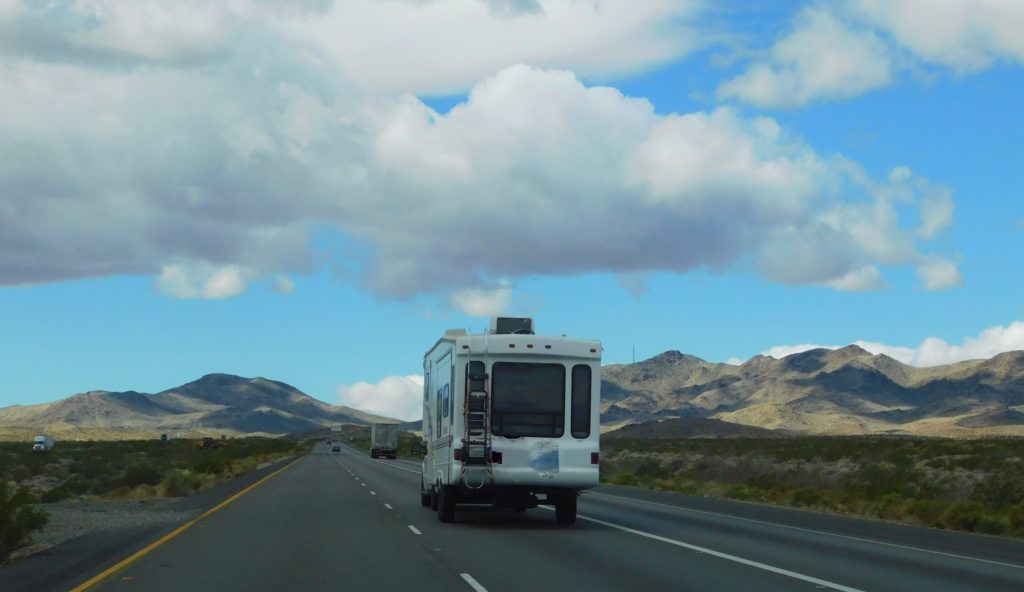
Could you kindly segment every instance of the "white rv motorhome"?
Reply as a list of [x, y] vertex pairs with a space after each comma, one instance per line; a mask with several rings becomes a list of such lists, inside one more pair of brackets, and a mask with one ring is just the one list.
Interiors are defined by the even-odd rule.
[[601, 346], [600, 341], [534, 334], [532, 318], [493, 318], [489, 333], [468, 335], [464, 330], [448, 330], [424, 356], [423, 434], [428, 449], [422, 465], [421, 504], [436, 509], [441, 522], [452, 522], [457, 504], [485, 504], [522, 511], [542, 503], [554, 505], [558, 522], [569, 525], [575, 522], [578, 493], [598, 484]]

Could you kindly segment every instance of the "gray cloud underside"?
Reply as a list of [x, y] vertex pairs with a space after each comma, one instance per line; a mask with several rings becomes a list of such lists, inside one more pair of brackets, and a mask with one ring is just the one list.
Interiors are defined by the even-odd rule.
[[767, 118], [748, 119], [729, 109], [661, 117], [646, 100], [624, 97], [615, 89], [585, 86], [571, 72], [513, 66], [475, 84], [467, 101], [442, 117], [408, 94], [383, 94], [349, 80], [326, 50], [275, 27], [230, 22], [202, 32], [201, 51], [192, 51], [188, 36], [162, 38], [160, 44], [93, 43], [99, 54], [67, 50], [84, 42], [66, 32], [37, 27], [33, 36], [9, 40], [0, 63], [0, 285], [10, 285], [129, 273], [157, 274], [167, 264], [237, 265], [251, 275], [309, 271], [315, 264], [308, 239], [316, 229], [335, 228], [364, 247], [356, 263], [364, 287], [391, 298], [493, 284], [499, 278], [596, 272], [724, 270], [752, 264], [769, 279], [790, 284], [819, 284], [870, 273], [874, 266], [922, 265], [925, 241], [940, 230], [933, 219], [926, 233], [900, 222], [899, 208], [919, 208], [941, 190], [907, 174], [880, 181], [868, 179], [854, 162], [820, 155]]

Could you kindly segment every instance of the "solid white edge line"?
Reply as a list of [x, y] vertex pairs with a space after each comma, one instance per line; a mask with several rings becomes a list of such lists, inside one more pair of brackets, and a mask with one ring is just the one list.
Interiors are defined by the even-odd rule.
[[408, 527], [413, 533], [417, 535], [421, 535], [423, 533], [417, 529], [414, 525], [408, 525]]
[[460, 576], [477, 592], [487, 592], [486, 588], [485, 588], [474, 579], [470, 574], [466, 573], [461, 573]]
[[[851, 540], [921, 552], [997, 565], [1024, 570], [1024, 565], [1013, 564], [917, 547], [864, 538], [795, 526], [715, 512], [656, 502], [597, 492], [588, 492], [588, 495], [606, 497], [657, 506], [682, 511], [710, 515], [771, 526], [824, 535]], [[783, 509], [790, 509], [784, 507], [778, 506]]]
[[646, 532], [585, 516], [577, 515], [578, 518], [617, 529], [621, 531], [696, 551], [730, 561], [815, 584], [843, 592], [864, 592], [858, 589], [784, 569], [721, 552]]

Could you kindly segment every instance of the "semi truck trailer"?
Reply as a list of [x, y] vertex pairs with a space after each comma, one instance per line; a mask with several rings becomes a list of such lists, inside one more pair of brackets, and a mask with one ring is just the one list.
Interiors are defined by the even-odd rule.
[[33, 440], [33, 450], [38, 451], [45, 451], [53, 449], [54, 445], [54, 437], [49, 435], [36, 435]]
[[376, 423], [371, 426], [371, 447], [370, 454], [371, 458], [377, 458], [381, 457], [395, 459], [397, 458], [398, 433], [398, 424]]

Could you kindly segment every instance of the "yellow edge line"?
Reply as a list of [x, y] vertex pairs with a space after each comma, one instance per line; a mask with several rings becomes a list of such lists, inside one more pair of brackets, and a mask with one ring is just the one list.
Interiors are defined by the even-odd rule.
[[300, 457], [287, 465], [270, 474], [228, 498], [199, 516], [183, 524], [168, 534], [90, 579], [74, 588], [69, 592], [83, 592], [105, 580], [117, 572], [143, 557], [165, 543], [180, 535], [201, 520], [216, 512], [271, 478], [291, 467], [304, 457]]

